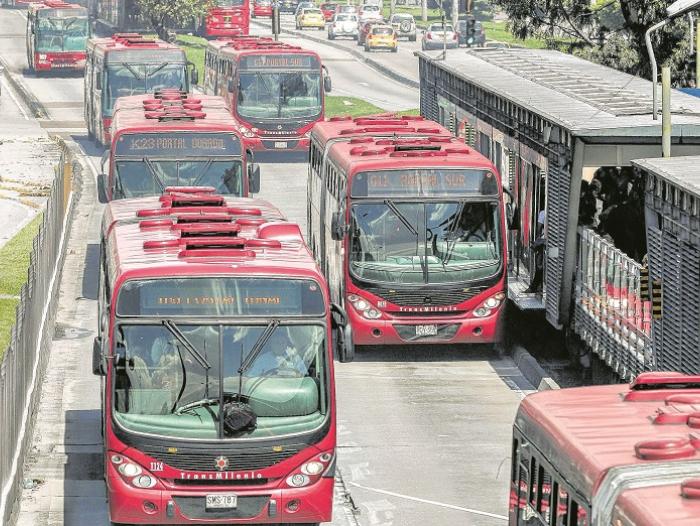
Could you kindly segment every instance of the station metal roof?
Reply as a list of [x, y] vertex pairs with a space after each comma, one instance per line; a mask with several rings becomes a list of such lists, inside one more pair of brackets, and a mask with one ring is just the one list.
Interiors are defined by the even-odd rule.
[[684, 157], [658, 158], [634, 160], [632, 164], [639, 168], [659, 177], [680, 188], [689, 194], [700, 199], [700, 158], [695, 156], [686, 156]]
[[[451, 50], [443, 61], [423, 52], [416, 52], [418, 56], [471, 83], [505, 98], [580, 136], [661, 136], [661, 116], [656, 122], [652, 118], [652, 82], [567, 54], [551, 50], [519, 49], [498, 49]], [[673, 136], [700, 136], [700, 99], [674, 89], [672, 94]]]

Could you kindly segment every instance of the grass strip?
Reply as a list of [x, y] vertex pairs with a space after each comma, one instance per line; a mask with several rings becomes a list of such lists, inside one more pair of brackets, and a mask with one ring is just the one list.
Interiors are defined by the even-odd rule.
[[38, 232], [42, 219], [42, 213], [38, 215], [0, 249], [0, 289], [0, 361], [9, 344], [11, 329], [15, 322], [16, 314], [16, 307], [19, 302], [18, 296], [22, 287], [26, 282], [32, 243]]

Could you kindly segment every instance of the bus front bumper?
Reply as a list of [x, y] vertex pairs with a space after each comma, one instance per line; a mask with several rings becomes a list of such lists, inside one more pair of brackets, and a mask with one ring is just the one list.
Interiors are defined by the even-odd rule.
[[230, 24], [227, 26], [228, 25], [224, 24], [219, 25], [206, 27], [206, 35], [213, 37], [223, 37], [238, 36], [246, 34], [243, 28], [239, 26], [234, 26]]
[[453, 317], [447, 316], [432, 317], [422, 316], [391, 317], [391, 319], [368, 320], [363, 317], [349, 304], [347, 310], [351, 322], [354, 345], [394, 345], [437, 344], [487, 344], [498, 343], [501, 339], [501, 329], [504, 306], [502, 305], [488, 316], [482, 318], [458, 316]]
[[[253, 490], [243, 490], [238, 487], [218, 487], [201, 490], [189, 487], [182, 490], [168, 489], [138, 489], [126, 484], [118, 474], [111, 472], [107, 478], [110, 520], [117, 523], [144, 524], [233, 524], [260, 524], [329, 522], [332, 518], [333, 478], [322, 478], [316, 483], [304, 488], [270, 489], [257, 488]], [[219, 494], [235, 494], [237, 498], [237, 508], [214, 510], [206, 509], [206, 496]]]
[[296, 137], [292, 138], [286, 137], [274, 138], [262, 137], [244, 138], [245, 146], [255, 152], [270, 152], [274, 151], [283, 152], [289, 152], [308, 151], [310, 145], [310, 141], [308, 137], [304, 136], [302, 137]]

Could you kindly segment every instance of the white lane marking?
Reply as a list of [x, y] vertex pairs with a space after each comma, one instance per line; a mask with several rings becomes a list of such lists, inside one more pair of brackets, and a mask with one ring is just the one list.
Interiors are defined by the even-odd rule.
[[[0, 494], [0, 517], [4, 517], [6, 505], [13, 503], [8, 502], [8, 496], [16, 475], [20, 458], [21, 446], [27, 431], [27, 425], [28, 415], [33, 394], [37, 386], [38, 369], [41, 356], [39, 349], [44, 333], [50, 302], [46, 302], [43, 310], [38, 334], [35, 345], [37, 349], [36, 356], [33, 367], [31, 386], [27, 396], [23, 413], [23, 417], [10, 471], [10, 475]], [[59, 244], [58, 253], [62, 253], [66, 239], [66, 231], [67, 223], [71, 215], [71, 208], [75, 193], [71, 190], [69, 197], [64, 218], [62, 232]], [[51, 277], [48, 290], [57, 295], [59, 291], [53, 289], [56, 281], [59, 269], [57, 260]]]
[[404, 495], [389, 491], [369, 487], [353, 482], [348, 482], [348, 484], [364, 490], [398, 498], [436, 506], [454, 510], [492, 518], [507, 521], [508, 517], [478, 510], [453, 505], [415, 497]]
[[5, 87], [5, 91], [9, 93], [11, 98], [25, 119], [25, 120], [29, 120], [29, 117], [20, 103], [16, 97], [13, 90], [7, 81], [3, 77], [3, 84]]
[[363, 82], [359, 82], [358, 84], [365, 87], [369, 87], [370, 86], [369, 83]]
[[12, 12], [18, 15], [25, 20], [27, 19], [27, 18], [26, 14], [22, 11], [14, 10]]

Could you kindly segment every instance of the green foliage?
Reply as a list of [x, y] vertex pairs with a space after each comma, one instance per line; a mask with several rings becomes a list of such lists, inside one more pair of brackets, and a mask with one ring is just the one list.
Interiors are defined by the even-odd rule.
[[204, 16], [208, 8], [212, 4], [211, 0], [135, 0], [144, 19], [150, 22], [153, 29], [161, 39], [168, 39], [169, 37], [166, 27], [171, 24], [176, 27], [181, 27], [192, 21]]
[[472, 0], [472, 12], [477, 20], [485, 21], [493, 19], [493, 8], [491, 0]]
[[[650, 78], [650, 65], [644, 39], [645, 32], [652, 25], [664, 19], [669, 0], [561, 0], [554, 2], [547, 0], [494, 0], [494, 4], [503, 9], [509, 18], [511, 32], [520, 38], [531, 37], [547, 38], [564, 36], [570, 40], [569, 48], [573, 53], [639, 76]], [[689, 56], [688, 38], [689, 30], [687, 18], [679, 18], [654, 35], [654, 48], [658, 63], [672, 66], [674, 84], [682, 86], [691, 85], [694, 74], [694, 58]]]
[[[347, 116], [356, 117], [376, 114], [387, 113], [387, 111], [371, 103], [359, 98], [342, 96], [326, 96], [325, 101], [325, 114], [326, 118], [337, 116]], [[418, 109], [412, 109], [396, 113], [403, 115], [419, 115]]]
[[27, 272], [29, 265], [29, 260], [33, 241], [37, 234], [42, 221], [42, 215], [40, 214], [0, 249], [0, 267], [3, 271], [0, 275], [0, 360], [9, 345], [11, 330], [16, 318], [16, 308], [19, 303], [19, 296], [22, 286], [27, 280]]

